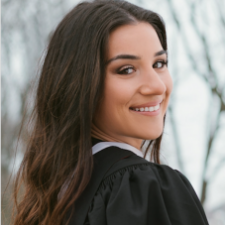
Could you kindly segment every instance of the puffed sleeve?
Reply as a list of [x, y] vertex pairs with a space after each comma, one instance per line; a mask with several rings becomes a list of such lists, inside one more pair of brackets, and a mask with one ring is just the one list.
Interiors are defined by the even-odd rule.
[[94, 197], [88, 212], [89, 225], [173, 225], [208, 225], [208, 223], [203, 209], [199, 200], [187, 178], [177, 171], [167, 166], [158, 165], [151, 163], [147, 163], [128, 167], [120, 170], [105, 178]]

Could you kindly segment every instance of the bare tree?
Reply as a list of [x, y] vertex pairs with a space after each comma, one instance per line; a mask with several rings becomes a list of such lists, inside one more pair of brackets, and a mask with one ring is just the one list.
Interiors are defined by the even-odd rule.
[[[216, 154], [216, 145], [224, 128], [223, 120], [225, 115], [225, 81], [224, 77], [225, 65], [222, 60], [225, 56], [225, 4], [223, 0], [211, 0], [207, 1], [197, 0], [168, 0], [150, 1], [136, 0], [137, 4], [155, 11], [169, 19], [166, 23], [168, 30], [173, 29], [171, 39], [171, 47], [169, 51], [173, 53], [173, 57], [169, 58], [171, 67], [173, 69], [174, 93], [171, 98], [171, 103], [168, 111], [172, 134], [171, 139], [174, 143], [176, 154], [177, 165], [182, 172], [187, 175], [187, 161], [184, 155], [184, 148], [181, 138], [185, 134], [180, 132], [179, 125], [175, 113], [175, 109], [179, 103], [176, 99], [176, 93], [181, 84], [189, 76], [186, 74], [180, 74], [179, 67], [176, 63], [180, 57], [179, 49], [176, 42], [179, 38], [181, 42], [191, 70], [206, 83], [211, 95], [211, 105], [209, 105], [207, 121], [204, 122], [208, 127], [205, 133], [205, 158], [202, 165], [201, 186], [201, 192], [200, 197], [203, 205], [207, 199], [209, 183], [212, 183], [216, 176], [223, 167], [225, 160], [225, 154], [223, 153], [214, 167], [210, 166], [210, 161], [213, 155]], [[44, 1], [32, 0], [34, 1], [22, 0], [4, 0], [2, 3], [2, 118], [2, 191], [4, 192], [7, 183], [12, 172], [12, 167], [15, 157], [15, 151], [22, 118], [25, 110], [28, 116], [32, 105], [32, 100], [27, 104], [27, 97], [34, 88], [33, 81], [38, 74], [39, 63], [44, 54], [49, 35], [63, 16], [75, 3], [69, 0], [65, 1], [60, 0], [54, 1], [48, 0]], [[11, 191], [11, 182], [6, 195], [2, 200], [2, 206], [5, 216], [5, 223], [9, 225], [9, 218], [11, 206], [9, 198]], [[209, 35], [208, 30], [204, 29], [202, 24], [206, 24], [206, 27], [215, 32], [216, 38], [214, 39]], [[197, 55], [191, 44], [194, 41], [198, 42], [198, 46], [201, 49]], [[182, 21], [184, 12], [188, 23], [186, 27]], [[23, 142], [18, 149], [19, 154], [23, 154]], [[214, 53], [221, 49], [220, 58]], [[190, 31], [194, 37], [194, 40], [188, 36]], [[207, 11], [207, 8], [213, 9]]]

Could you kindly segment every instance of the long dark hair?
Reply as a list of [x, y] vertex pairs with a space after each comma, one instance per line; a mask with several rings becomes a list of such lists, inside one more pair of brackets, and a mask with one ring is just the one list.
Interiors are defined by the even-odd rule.
[[[32, 115], [32, 130], [23, 160], [16, 178], [14, 194], [16, 205], [16, 216], [14, 221], [15, 225], [62, 224], [67, 212], [86, 187], [92, 174], [93, 162], [91, 139], [91, 126], [94, 114], [101, 97], [103, 89], [108, 40], [111, 31], [120, 26], [135, 23], [139, 21], [145, 21], [152, 25], [157, 33], [163, 49], [167, 51], [167, 45], [165, 27], [163, 21], [159, 15], [149, 10], [144, 9], [124, 1], [108, 1], [83, 2], [79, 4], [67, 14], [57, 27], [51, 38], [41, 72], [36, 94], [35, 106]], [[162, 135], [158, 138], [150, 142], [146, 150], [145, 156], [151, 145], [153, 160], [159, 164], [159, 151]], [[62, 198], [56, 199], [64, 183], [73, 176]], [[18, 191], [22, 182], [24, 186], [24, 195], [21, 201], [17, 204]]]

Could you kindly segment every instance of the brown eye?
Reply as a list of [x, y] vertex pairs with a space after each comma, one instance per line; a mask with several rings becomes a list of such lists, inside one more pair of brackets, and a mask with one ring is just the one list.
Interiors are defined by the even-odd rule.
[[129, 66], [130, 67], [126, 67], [122, 69], [117, 72], [119, 74], [126, 74], [124, 75], [128, 74], [131, 74], [134, 70], [134, 68]]
[[158, 69], [162, 68], [169, 63], [167, 62], [169, 61], [163, 61], [165, 60], [161, 61], [157, 61], [153, 66], [153, 68], [157, 68]]

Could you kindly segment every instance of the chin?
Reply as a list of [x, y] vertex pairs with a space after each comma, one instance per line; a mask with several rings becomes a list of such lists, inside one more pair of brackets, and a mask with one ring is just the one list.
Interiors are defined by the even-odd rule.
[[158, 138], [162, 135], [162, 132], [157, 135], [151, 136], [152, 137], [148, 140], [154, 140]]
[[142, 139], [147, 140], [154, 140], [161, 136], [163, 132], [163, 129], [158, 129], [160, 130], [154, 130], [154, 132], [150, 131], [152, 132], [147, 132], [144, 134], [142, 134]]

